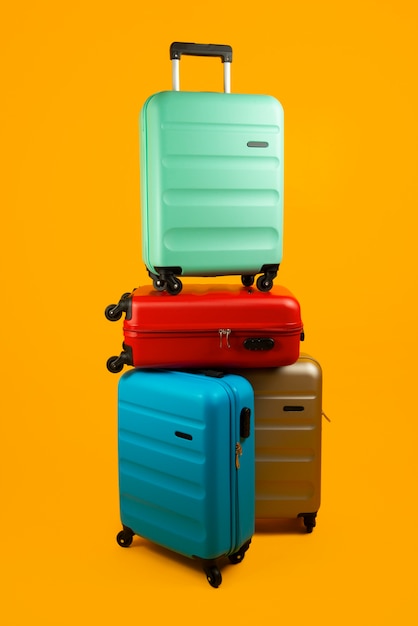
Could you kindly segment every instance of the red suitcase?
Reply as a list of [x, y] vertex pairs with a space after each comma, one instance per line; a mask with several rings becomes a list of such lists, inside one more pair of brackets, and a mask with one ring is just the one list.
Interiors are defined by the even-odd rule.
[[175, 299], [165, 291], [158, 291], [146, 286], [136, 289], [130, 294], [124, 294], [118, 304], [109, 305], [104, 312], [108, 320], [116, 321], [125, 313], [123, 328], [124, 340], [121, 355], [108, 358], [107, 367], [113, 373], [119, 373], [125, 365], [146, 368], [223, 368], [239, 367], [243, 368], [274, 367], [293, 364], [298, 359], [303, 330], [299, 301], [283, 286], [274, 286], [270, 292], [261, 292], [252, 288], [235, 285], [185, 285], [182, 292]]

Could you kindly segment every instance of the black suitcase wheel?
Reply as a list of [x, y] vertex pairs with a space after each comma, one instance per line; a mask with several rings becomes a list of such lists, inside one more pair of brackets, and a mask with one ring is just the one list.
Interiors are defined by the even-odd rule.
[[307, 533], [312, 533], [316, 525], [316, 514], [312, 514], [310, 515], [305, 515], [303, 518]]
[[217, 588], [219, 587], [222, 582], [222, 577], [221, 573], [217, 567], [216, 566], [206, 567], [205, 570], [206, 576], [209, 583], [212, 587]]
[[127, 313], [129, 306], [129, 301], [131, 294], [130, 292], [125, 292], [121, 297], [118, 304], [112, 304], [105, 308], [105, 317], [110, 321], [118, 321], [121, 317], [123, 312]]
[[126, 529], [123, 529], [118, 533], [116, 538], [118, 545], [125, 548], [129, 547], [132, 543], [134, 534], [130, 530]]
[[229, 560], [232, 564], [237, 564], [241, 562], [244, 558], [245, 554], [249, 548], [251, 542], [249, 541], [243, 545], [237, 552], [232, 554], [228, 556]]
[[236, 564], [240, 563], [243, 559], [244, 558], [244, 554], [237, 553], [235, 554], [229, 555], [229, 560], [232, 564]]
[[176, 295], [180, 293], [182, 289], [183, 286], [181, 280], [175, 277], [170, 277], [169, 279], [168, 277], [166, 284], [166, 288], [167, 292], [171, 295]]
[[156, 278], [154, 279], [153, 280], [153, 287], [158, 291], [163, 291], [166, 289], [166, 285], [165, 281], [160, 278]]
[[316, 512], [314, 513], [303, 513], [298, 515], [298, 517], [302, 517], [306, 530], [307, 533], [312, 533], [312, 532], [316, 525], [316, 520], [317, 514]]
[[253, 285], [254, 281], [254, 276], [252, 275], [243, 275], [241, 276], [241, 280], [242, 284], [246, 287], [249, 287]]
[[236, 553], [229, 555], [229, 561], [233, 564], [237, 564], [241, 562], [244, 558], [245, 554], [245, 549], [244, 551], [240, 551]]
[[107, 320], [112, 321], [117, 321], [121, 318], [122, 314], [122, 309], [119, 308], [117, 304], [111, 304], [105, 308], [105, 316]]
[[106, 366], [108, 370], [109, 371], [115, 374], [121, 372], [124, 366], [124, 364], [120, 357], [116, 356], [111, 356], [107, 361]]
[[260, 275], [257, 280], [256, 285], [259, 291], [263, 292], [267, 292], [271, 290], [273, 286], [273, 280], [266, 275]]

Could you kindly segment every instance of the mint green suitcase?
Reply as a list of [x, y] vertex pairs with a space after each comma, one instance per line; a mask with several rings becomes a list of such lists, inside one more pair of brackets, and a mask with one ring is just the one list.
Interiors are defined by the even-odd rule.
[[[156, 93], [147, 99], [141, 111], [141, 204], [143, 259], [156, 288], [174, 294], [179, 293], [182, 286], [179, 276], [212, 276], [241, 275], [243, 284], [249, 287], [258, 273], [257, 288], [263, 291], [270, 291], [282, 258], [283, 222], [283, 108], [272, 95], [230, 94], [230, 64], [232, 60], [232, 49], [228, 46], [176, 43], [170, 47], [173, 70], [173, 90]], [[182, 55], [221, 56], [224, 68], [224, 93], [208, 92], [188, 92], [179, 90], [179, 61]]]

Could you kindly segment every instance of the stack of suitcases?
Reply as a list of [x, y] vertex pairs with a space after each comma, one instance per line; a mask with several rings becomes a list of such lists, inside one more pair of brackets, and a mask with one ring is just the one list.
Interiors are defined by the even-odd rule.
[[[287, 288], [274, 284], [282, 258], [283, 228], [283, 108], [273, 96], [230, 94], [231, 46], [174, 42], [169, 49], [173, 72], [173, 90], [154, 94], [145, 102], [140, 115], [141, 155], [141, 205], [143, 256], [152, 285], [137, 288], [106, 308], [105, 315], [111, 321], [123, 320], [123, 352], [108, 359], [107, 368], [114, 374], [131, 365], [118, 381], [118, 457], [121, 530], [116, 538], [120, 546], [128, 547], [136, 534], [200, 562], [212, 587], [221, 585], [220, 559], [239, 564], [251, 544], [256, 519], [302, 518], [308, 533], [314, 529], [320, 501], [321, 465], [322, 371], [316, 359], [300, 353], [303, 327], [299, 302]], [[221, 57], [224, 70], [224, 93], [188, 92], [179, 90], [179, 63], [182, 55]], [[242, 284], [182, 284], [180, 277], [208, 277], [240, 275]]]

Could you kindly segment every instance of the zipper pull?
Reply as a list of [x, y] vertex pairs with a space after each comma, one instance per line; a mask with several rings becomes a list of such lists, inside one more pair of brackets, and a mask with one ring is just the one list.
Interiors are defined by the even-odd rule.
[[227, 328], [228, 329], [220, 329], [218, 330], [220, 341], [219, 347], [222, 348], [223, 346], [223, 336], [227, 337], [226, 338], [226, 344], [227, 348], [228, 348], [232, 347], [230, 346], [229, 337], [231, 333], [231, 329]]
[[238, 442], [237, 441], [235, 448], [235, 466], [237, 470], [240, 468], [240, 463], [239, 458], [242, 454], [243, 453], [241, 444]]

